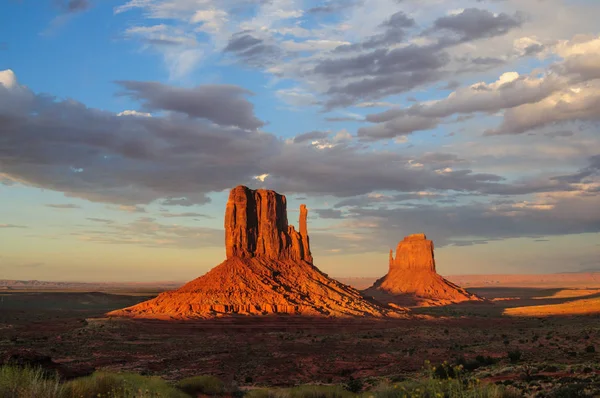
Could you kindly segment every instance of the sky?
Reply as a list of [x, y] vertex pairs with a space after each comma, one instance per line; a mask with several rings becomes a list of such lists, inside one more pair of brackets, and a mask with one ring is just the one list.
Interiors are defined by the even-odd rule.
[[407, 234], [424, 232], [435, 243], [437, 268], [443, 275], [576, 272], [600, 267], [600, 1], [591, 0], [9, 0], [0, 3], [0, 279], [87, 281], [184, 281], [197, 277], [225, 259], [223, 217], [229, 190], [237, 185], [273, 189], [287, 196], [289, 220], [297, 225], [299, 204], [306, 203], [309, 209], [309, 231], [315, 264], [331, 276], [382, 276], [387, 270], [388, 252]]

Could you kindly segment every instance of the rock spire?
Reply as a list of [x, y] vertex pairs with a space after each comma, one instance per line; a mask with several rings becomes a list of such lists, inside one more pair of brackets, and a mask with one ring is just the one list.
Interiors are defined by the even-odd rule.
[[227, 258], [237, 257], [244, 258], [257, 257], [275, 259], [303, 260], [312, 263], [306, 225], [307, 209], [305, 205], [300, 206], [300, 232], [296, 231], [293, 225], [288, 225], [286, 197], [270, 190], [252, 190], [244, 186], [238, 186], [231, 191], [226, 207], [225, 222], [225, 241]]

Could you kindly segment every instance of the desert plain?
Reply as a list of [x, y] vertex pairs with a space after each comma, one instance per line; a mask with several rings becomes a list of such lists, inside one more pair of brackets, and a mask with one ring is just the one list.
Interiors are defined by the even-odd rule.
[[[56, 362], [76, 372], [87, 373], [91, 368], [115, 371], [128, 371], [175, 380], [200, 374], [210, 374], [241, 386], [287, 386], [310, 383], [343, 383], [352, 378], [376, 385], [380, 379], [398, 380], [419, 376], [426, 360], [432, 363], [472, 363], [474, 373], [484, 382], [516, 386], [523, 392], [549, 391], [565, 383], [599, 386], [600, 366], [597, 353], [600, 343], [600, 274], [559, 274], [555, 275], [522, 276], [460, 277], [473, 293], [485, 298], [490, 302], [414, 308], [411, 319], [336, 319], [281, 315], [254, 317], [241, 316], [199, 321], [168, 321], [106, 318], [107, 312], [144, 301], [155, 296], [164, 287], [127, 285], [45, 284], [42, 289], [23, 282], [2, 281], [4, 288], [0, 296], [0, 353], [34, 352], [49, 356]], [[494, 358], [494, 365], [476, 364], [477, 356]], [[551, 287], [535, 281], [546, 278], [564, 287]], [[508, 352], [521, 352], [521, 357], [516, 361], [509, 359]], [[509, 286], [517, 277], [520, 282], [514, 287]]]
[[306, 206], [300, 206], [299, 232], [288, 222], [285, 196], [266, 190], [254, 190], [241, 186], [231, 190], [225, 217], [225, 240], [227, 259], [204, 275], [183, 285], [174, 282], [140, 283], [85, 283], [0, 280], [0, 361], [5, 364], [39, 365], [56, 371], [65, 379], [88, 375], [95, 371], [129, 372], [174, 382], [199, 375], [213, 375], [237, 391], [303, 385], [344, 385], [353, 393], [369, 391], [381, 384], [430, 377], [448, 379], [456, 378], [455, 368], [471, 381], [510, 387], [512, 396], [550, 397], [597, 396], [600, 392], [600, 272], [542, 275], [458, 275], [446, 277], [437, 274], [433, 242], [420, 232], [403, 238], [389, 256], [389, 271], [384, 277], [344, 279], [327, 276], [314, 265], [308, 234]]

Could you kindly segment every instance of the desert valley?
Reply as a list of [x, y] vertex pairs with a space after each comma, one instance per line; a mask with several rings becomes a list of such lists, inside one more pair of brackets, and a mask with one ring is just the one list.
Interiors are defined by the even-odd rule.
[[0, 398], [600, 398], [600, 0], [0, 0]]
[[56, 372], [65, 380], [90, 375], [93, 371], [128, 372], [156, 376], [174, 382], [201, 375], [216, 376], [223, 389], [213, 393], [199, 385], [197, 394], [212, 395], [247, 393], [276, 394], [261, 389], [308, 385], [332, 386], [333, 390], [310, 393], [319, 396], [335, 396], [369, 391], [374, 395], [401, 386], [409, 396], [419, 396], [419, 384], [401, 384], [424, 377], [446, 381], [456, 377], [467, 391], [472, 380], [498, 389], [476, 396], [591, 396], [600, 392], [600, 367], [596, 350], [600, 345], [600, 274], [528, 276], [506, 275], [453, 277], [455, 281], [470, 287], [468, 291], [436, 273], [433, 243], [421, 233], [402, 238], [395, 252], [390, 251], [388, 274], [376, 280], [352, 280], [362, 291], [319, 272], [311, 255], [306, 206], [301, 206], [298, 232], [287, 220], [286, 197], [273, 191], [250, 189], [241, 185], [230, 191], [225, 218], [226, 260], [206, 274], [178, 288], [155, 294], [171, 285], [149, 284], [81, 284], [3, 281], [0, 296], [0, 350], [3, 363], [39, 366]]

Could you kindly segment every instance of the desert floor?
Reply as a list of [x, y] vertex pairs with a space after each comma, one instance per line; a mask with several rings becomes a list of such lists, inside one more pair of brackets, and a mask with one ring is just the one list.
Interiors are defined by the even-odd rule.
[[[487, 303], [413, 308], [414, 318], [403, 320], [338, 320], [281, 316], [254, 318], [243, 317], [191, 322], [146, 321], [103, 318], [107, 311], [135, 304], [154, 295], [146, 293], [124, 294], [54, 291], [41, 292], [8, 290], [0, 292], [0, 353], [28, 349], [51, 356], [53, 360], [73, 367], [85, 366], [116, 371], [124, 370], [161, 376], [173, 380], [200, 374], [211, 374], [239, 384], [286, 386], [302, 383], [340, 383], [351, 377], [374, 383], [381, 378], [397, 380], [418, 375], [427, 359], [433, 363], [473, 361], [478, 356], [495, 358], [494, 365], [479, 365], [474, 372], [484, 381], [508, 384], [525, 384], [528, 389], [543, 388], [544, 383], [582, 378], [600, 385], [600, 286], [572, 288], [485, 286], [468, 289], [488, 299]], [[520, 352], [521, 356], [515, 362], [508, 359], [508, 352]]]

